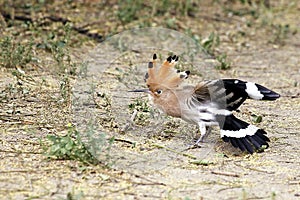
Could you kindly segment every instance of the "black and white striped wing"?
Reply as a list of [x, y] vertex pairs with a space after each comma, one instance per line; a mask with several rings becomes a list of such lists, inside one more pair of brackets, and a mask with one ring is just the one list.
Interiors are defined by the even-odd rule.
[[217, 102], [223, 108], [225, 108], [230, 111], [235, 110], [248, 98], [258, 100], [275, 100], [281, 96], [273, 91], [265, 87], [255, 83], [251, 82], [247, 82], [236, 79], [221, 79], [219, 80], [211, 81], [207, 84], [212, 102]]

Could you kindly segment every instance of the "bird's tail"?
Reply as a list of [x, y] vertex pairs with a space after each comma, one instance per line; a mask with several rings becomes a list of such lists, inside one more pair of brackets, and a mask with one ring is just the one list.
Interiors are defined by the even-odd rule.
[[221, 138], [226, 142], [230, 142], [233, 146], [242, 150], [243, 151], [247, 151], [252, 154], [254, 152], [254, 148], [257, 150], [261, 148], [264, 144], [265, 145], [267, 149], [268, 145], [269, 139], [266, 135], [266, 133], [264, 130], [260, 129], [257, 127], [248, 123], [237, 118], [234, 115], [230, 114], [232, 115], [224, 116], [219, 116], [219, 123], [221, 130]]

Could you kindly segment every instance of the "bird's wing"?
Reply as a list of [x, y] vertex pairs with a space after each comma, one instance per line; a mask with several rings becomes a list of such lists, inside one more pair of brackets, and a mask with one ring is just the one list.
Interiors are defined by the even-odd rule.
[[229, 111], [236, 110], [247, 98], [259, 100], [275, 100], [281, 96], [273, 91], [265, 87], [255, 83], [251, 82], [247, 82], [235, 79], [220, 79], [218, 80], [208, 81], [198, 84], [195, 88], [195, 95], [199, 101], [199, 102], [203, 102], [203, 97], [205, 97], [204, 99], [210, 98], [211, 101], [215, 103], [221, 108], [229, 110]]
[[203, 103], [207, 101], [210, 101], [211, 99], [211, 95], [209, 89], [209, 82], [202, 82], [200, 83], [195, 86], [193, 95], [195, 98], [193, 99], [196, 99], [199, 103]]

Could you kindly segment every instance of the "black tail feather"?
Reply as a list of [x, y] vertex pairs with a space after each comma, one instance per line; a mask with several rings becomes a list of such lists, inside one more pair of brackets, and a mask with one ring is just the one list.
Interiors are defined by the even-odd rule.
[[256, 149], [258, 149], [262, 146], [261, 145], [258, 141], [257, 143], [257, 139], [256, 141], [253, 137], [249, 137], [248, 135], [247, 139], [253, 144]]
[[[239, 138], [241, 139], [236, 139], [238, 146], [242, 151], [246, 151], [246, 148], [244, 142], [243, 144], [243, 139], [245, 138]], [[252, 149], [252, 148], [251, 147], [251, 149]]]
[[229, 140], [234, 147], [238, 148], [239, 146], [237, 142], [237, 139], [235, 138], [229, 138]]
[[253, 149], [251, 143], [250, 145], [248, 138], [247, 140], [247, 136], [246, 138], [242, 138], [240, 139], [243, 143], [245, 146], [245, 147], [248, 152], [253, 153]]
[[278, 99], [280, 96], [279, 94], [261, 85], [257, 84], [255, 84], [255, 85], [260, 93], [264, 95], [263, 96], [262, 100], [272, 100], [270, 101]]
[[247, 123], [237, 118], [234, 115], [230, 115], [225, 117], [223, 126], [221, 126], [221, 136], [224, 142], [230, 142], [234, 147], [238, 148], [242, 151], [246, 151], [252, 154], [256, 148], [256, 150], [261, 149], [264, 144], [267, 147], [269, 147], [268, 142], [270, 141], [268, 137], [267, 138], [266, 133], [265, 131]]

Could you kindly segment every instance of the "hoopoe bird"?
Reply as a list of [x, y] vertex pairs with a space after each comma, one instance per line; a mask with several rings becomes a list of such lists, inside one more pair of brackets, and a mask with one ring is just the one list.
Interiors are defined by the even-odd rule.
[[148, 63], [148, 70], [144, 77], [148, 88], [144, 89], [133, 90], [132, 92], [144, 92], [148, 93], [154, 103], [157, 107], [168, 115], [179, 118], [191, 123], [198, 125], [201, 135], [196, 144], [202, 141], [210, 131], [212, 126], [219, 125], [221, 137], [225, 142], [229, 142], [235, 147], [243, 151], [247, 151], [252, 154], [256, 150], [260, 149], [264, 146], [269, 147], [268, 142], [270, 141], [265, 131], [238, 118], [233, 115], [232, 111], [237, 110], [242, 103], [247, 99], [264, 100], [275, 100], [281, 96], [261, 85], [251, 82], [247, 82], [236, 79], [223, 79], [201, 82], [195, 86], [192, 85], [180, 86], [183, 81], [190, 75], [190, 71], [181, 71], [174, 68], [178, 60], [178, 56], [174, 55], [167, 58], [160, 67], [156, 67], [157, 55], [153, 54], [153, 60]]

